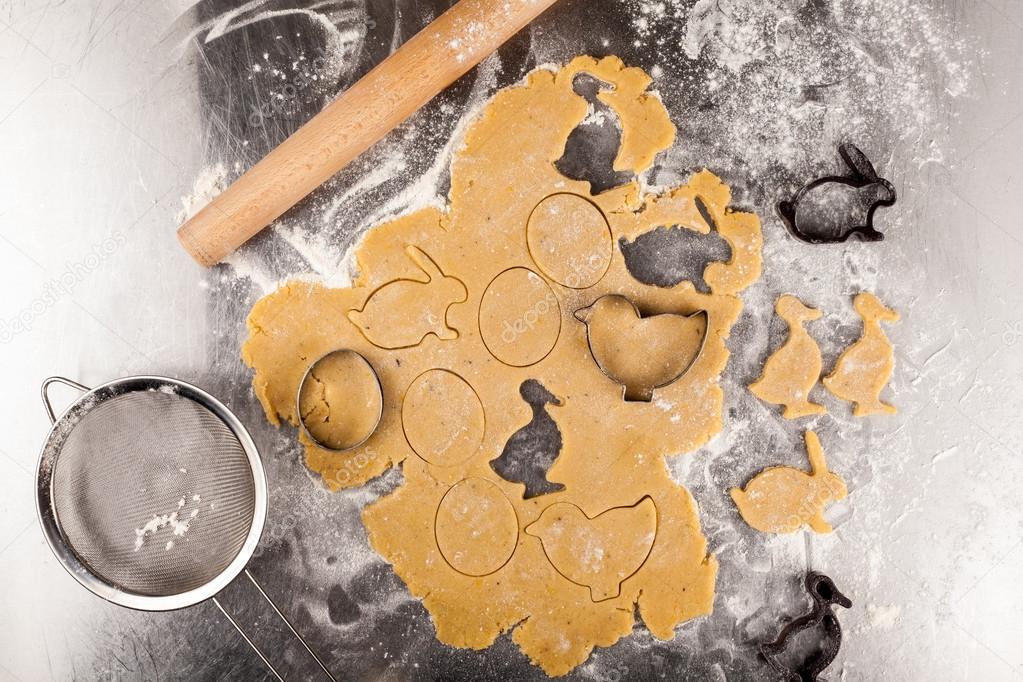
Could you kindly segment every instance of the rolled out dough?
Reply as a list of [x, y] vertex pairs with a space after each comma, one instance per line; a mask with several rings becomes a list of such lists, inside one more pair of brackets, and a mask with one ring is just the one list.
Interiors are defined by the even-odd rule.
[[[646, 73], [614, 58], [581, 57], [559, 70], [537, 70], [522, 85], [500, 90], [469, 128], [451, 166], [451, 189], [447, 210], [425, 209], [368, 230], [356, 254], [359, 275], [350, 289], [293, 281], [254, 305], [242, 356], [255, 371], [253, 385], [270, 421], [297, 423], [295, 395], [309, 361], [342, 346], [367, 357], [382, 379], [384, 415], [373, 437], [352, 452], [334, 453], [317, 448], [301, 435], [307, 463], [331, 489], [360, 485], [401, 462], [404, 483], [363, 511], [370, 542], [431, 612], [439, 640], [457, 647], [484, 648], [510, 628], [517, 645], [550, 675], [563, 675], [585, 660], [594, 646], [608, 646], [632, 632], [636, 611], [656, 638], [671, 639], [678, 624], [711, 611], [717, 565], [701, 532], [694, 499], [668, 475], [663, 458], [695, 450], [721, 429], [723, 394], [718, 382], [728, 360], [726, 340], [743, 307], [738, 294], [761, 276], [761, 231], [756, 215], [730, 210], [731, 190], [707, 170], [658, 195], [644, 194], [638, 181], [591, 197], [588, 184], [561, 176], [555, 168], [569, 135], [588, 115], [587, 101], [572, 90], [575, 77], [586, 72], [607, 85], [600, 97], [616, 111], [624, 131], [615, 169], [641, 173], [674, 141], [675, 130]], [[706, 313], [706, 342], [692, 366], [679, 380], [654, 390], [651, 402], [624, 402], [621, 386], [600, 371], [589, 351], [585, 324], [572, 315], [609, 293], [626, 296], [647, 315]], [[617, 243], [659, 227], [709, 232], [695, 198], [699, 197], [731, 251], [730, 261], [710, 263], [703, 274], [711, 293], [699, 293], [689, 281], [666, 289], [641, 284], [629, 275]], [[563, 449], [546, 475], [565, 489], [524, 500], [524, 484], [505, 481], [490, 466], [510, 436], [531, 418], [528, 405], [519, 399], [519, 386], [536, 379], [562, 402], [550, 411], [563, 437]], [[571, 538], [556, 531], [568, 527], [587, 529], [595, 564], [553, 566], [547, 555], [562, 557]], [[579, 511], [545, 526], [543, 538], [524, 532], [555, 504]], [[613, 532], [600, 532], [605, 518], [623, 519]], [[550, 216], [560, 211], [580, 224], [560, 224]], [[636, 506], [643, 499], [641, 511], [604, 513]], [[644, 353], [642, 335], [631, 352]], [[487, 512], [474, 521], [474, 506]]]

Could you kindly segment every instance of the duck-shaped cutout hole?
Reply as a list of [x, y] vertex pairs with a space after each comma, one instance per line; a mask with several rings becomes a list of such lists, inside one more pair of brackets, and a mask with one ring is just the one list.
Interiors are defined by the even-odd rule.
[[897, 312], [887, 307], [875, 295], [865, 292], [857, 295], [854, 301], [854, 308], [863, 320], [863, 332], [860, 338], [841, 354], [831, 374], [824, 378], [823, 384], [835, 396], [854, 403], [854, 417], [876, 414], [892, 414], [897, 411], [895, 407], [880, 400], [880, 394], [888, 384], [894, 368], [894, 349], [881, 327], [881, 322], [895, 323], [901, 318]]
[[651, 402], [654, 390], [676, 382], [690, 370], [703, 350], [708, 330], [708, 319], [706, 311], [699, 311], [688, 316], [676, 314], [659, 314], [645, 317], [631, 300], [619, 295], [606, 295], [589, 306], [576, 311], [575, 317], [586, 325], [588, 343], [593, 358], [601, 371], [611, 379], [623, 386], [623, 396], [626, 401]]
[[522, 383], [519, 391], [522, 398], [532, 409], [532, 420], [512, 435], [507, 442], [501, 455], [490, 463], [493, 470], [506, 481], [525, 484], [524, 500], [563, 490], [566, 486], [548, 481], [547, 474], [557, 458], [562, 448], [562, 435], [555, 421], [547, 411], [549, 406], [562, 406], [562, 401], [545, 388], [540, 382], [531, 379]]
[[821, 318], [820, 311], [805, 305], [796, 296], [782, 295], [776, 304], [776, 314], [787, 323], [789, 333], [787, 342], [766, 360], [761, 377], [749, 386], [750, 391], [763, 401], [785, 407], [783, 415], [787, 420], [826, 412], [824, 406], [809, 401], [810, 392], [819, 380], [822, 368], [822, 355], [816, 342], [807, 332], [803, 324]]
[[630, 182], [635, 177], [632, 173], [615, 170], [614, 163], [618, 156], [622, 140], [621, 124], [613, 108], [598, 98], [600, 91], [612, 87], [589, 74], [579, 74], [573, 84], [573, 90], [587, 101], [592, 111], [568, 137], [564, 154], [555, 164], [558, 171], [567, 178], [589, 182], [591, 186], [591, 193], [595, 195]]
[[751, 480], [744, 489], [732, 488], [730, 494], [742, 517], [752, 528], [765, 533], [786, 534], [795, 532], [806, 524], [817, 533], [830, 533], [832, 528], [823, 515], [826, 504], [843, 499], [847, 496], [847, 487], [842, 478], [828, 469], [824, 453], [817, 435], [814, 431], [807, 431], [804, 436], [811, 469], [810, 474], [798, 469], [782, 466], [765, 469]]
[[391, 350], [418, 346], [430, 333], [442, 340], [458, 339], [458, 332], [447, 324], [447, 312], [450, 305], [466, 302], [468, 295], [467, 287], [458, 279], [444, 274], [439, 267], [425, 252], [412, 245], [405, 249], [408, 256], [424, 275], [425, 279], [400, 279], [387, 283], [371, 293], [362, 309], [349, 311], [348, 317], [360, 330], [368, 341], [381, 348]]
[[591, 518], [573, 503], [558, 503], [546, 508], [537, 520], [525, 528], [525, 534], [540, 538], [546, 556], [557, 571], [571, 582], [589, 588], [592, 601], [599, 602], [619, 596], [622, 582], [638, 572], [650, 555], [657, 532], [657, 509], [651, 497], [645, 497], [632, 506], [611, 508]]
[[[761, 653], [771, 666], [789, 682], [817, 682], [821, 673], [835, 660], [841, 647], [842, 633], [840, 624], [833, 610], [833, 606], [852, 607], [852, 602], [841, 593], [829, 577], [817, 572], [809, 572], [805, 581], [806, 589], [813, 602], [811, 609], [807, 614], [793, 620], [782, 629], [775, 641], [759, 645]], [[793, 662], [795, 638], [812, 637], [816, 643], [810, 654]]]
[[707, 265], [713, 262], [727, 263], [732, 257], [732, 251], [727, 241], [719, 234], [707, 208], [702, 199], [696, 197], [695, 201], [711, 230], [708, 234], [676, 226], [659, 227], [639, 235], [631, 242], [624, 237], [620, 238], [618, 244], [630, 275], [643, 284], [665, 288], [674, 287], [684, 281], [692, 282], [697, 291], [709, 293], [710, 289], [703, 278]]
[[854, 235], [865, 241], [881, 241], [885, 236], [874, 228], [874, 215], [878, 208], [893, 205], [897, 198], [896, 190], [890, 182], [880, 177], [862, 151], [852, 144], [843, 144], [838, 151], [850, 171], [850, 176], [828, 176], [812, 182], [800, 189], [791, 201], [781, 201], [778, 206], [779, 213], [795, 237], [807, 242], [817, 244], [844, 242]]

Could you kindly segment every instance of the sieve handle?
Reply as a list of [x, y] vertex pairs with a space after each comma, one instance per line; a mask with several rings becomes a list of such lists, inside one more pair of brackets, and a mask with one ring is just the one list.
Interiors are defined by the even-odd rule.
[[[333, 682], [338, 682], [334, 676], [304, 638], [298, 633], [294, 626], [260, 584], [256, 580], [246, 567], [243, 572], [250, 582], [255, 586], [259, 593], [273, 609], [277, 615], [286, 625], [292, 634], [310, 655], [329, 679]], [[225, 608], [216, 597], [212, 597], [212, 602], [223, 614], [244, 640], [258, 656], [279, 682], [286, 682], [283, 676], [260, 649], [236, 620]]]
[[55, 383], [60, 383], [84, 392], [90, 391], [90, 388], [72, 380], [62, 377], [55, 376], [47, 378], [42, 384], [41, 389], [41, 395], [46, 412], [52, 424], [56, 422], [56, 416], [50, 401], [48, 393], [49, 387]]

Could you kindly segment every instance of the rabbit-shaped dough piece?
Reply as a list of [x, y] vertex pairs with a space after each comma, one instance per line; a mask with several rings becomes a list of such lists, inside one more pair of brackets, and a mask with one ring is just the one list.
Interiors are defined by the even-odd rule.
[[756, 530], [767, 533], [786, 534], [795, 532], [805, 524], [817, 533], [830, 533], [833, 529], [823, 516], [824, 507], [829, 503], [847, 497], [847, 489], [843, 479], [828, 470], [824, 454], [817, 434], [812, 431], [805, 431], [805, 439], [808, 456], [811, 466], [811, 473], [788, 467], [774, 467], [766, 469], [752, 479], [744, 489], [732, 488], [730, 494], [745, 521]]
[[786, 406], [783, 415], [787, 420], [826, 412], [826, 408], [808, 400], [809, 393], [820, 377], [822, 366], [822, 359], [819, 347], [802, 325], [806, 322], [820, 318], [821, 312], [805, 305], [796, 296], [782, 295], [776, 305], [776, 314], [787, 322], [789, 329], [788, 341], [765, 362], [762, 376], [749, 387], [756, 396], [766, 402]]
[[863, 320], [863, 333], [860, 339], [843, 352], [830, 375], [824, 378], [823, 383], [832, 394], [842, 399], [855, 403], [853, 415], [858, 417], [881, 413], [893, 414], [897, 411], [895, 407], [879, 400], [880, 394], [890, 380], [894, 367], [894, 349], [881, 327], [881, 322], [896, 322], [901, 318], [897, 312], [888, 308], [874, 295], [865, 292], [857, 295], [854, 300], [854, 308]]
[[778, 210], [790, 230], [797, 238], [810, 243], [819, 244], [843, 242], [857, 234], [863, 241], [881, 241], [885, 236], [874, 228], [873, 221], [876, 208], [894, 205], [897, 197], [896, 191], [890, 182], [878, 176], [873, 166], [861, 150], [851, 144], [843, 144], [838, 151], [851, 172], [851, 177], [831, 176], [818, 179], [800, 189], [792, 200], [779, 203]]
[[400, 279], [386, 284], [371, 293], [362, 310], [350, 310], [348, 317], [371, 343], [383, 349], [398, 349], [416, 346], [430, 333], [442, 340], [458, 339], [458, 332], [447, 325], [446, 314], [450, 305], [467, 301], [468, 293], [463, 283], [454, 277], [446, 276], [429, 256], [414, 245], [406, 249], [407, 256], [426, 274], [426, 280]]

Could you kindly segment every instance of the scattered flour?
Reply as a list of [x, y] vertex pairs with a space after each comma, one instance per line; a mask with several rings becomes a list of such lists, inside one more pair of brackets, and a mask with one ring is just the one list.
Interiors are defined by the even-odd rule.
[[[158, 515], [154, 514], [142, 527], [135, 529], [134, 551], [138, 552], [144, 545], [148, 537], [153, 535], [168, 527], [174, 537], [183, 537], [187, 532], [191, 523], [199, 514], [199, 509], [196, 507], [186, 514], [183, 510], [187, 503], [183, 495], [178, 501], [175, 510], [168, 513]], [[165, 550], [170, 550], [175, 546], [172, 538], [165, 544]], [[191, 497], [194, 502], [198, 502], [201, 498], [197, 493]]]
[[214, 198], [226, 189], [227, 185], [228, 171], [224, 163], [218, 162], [201, 170], [195, 180], [190, 194], [181, 198], [182, 209], [175, 215], [175, 222], [180, 225], [200, 211]]
[[901, 620], [901, 607], [897, 605], [884, 605], [880, 606], [872, 604], [867, 604], [867, 617], [871, 626], [882, 630], [889, 631], [897, 627]]

